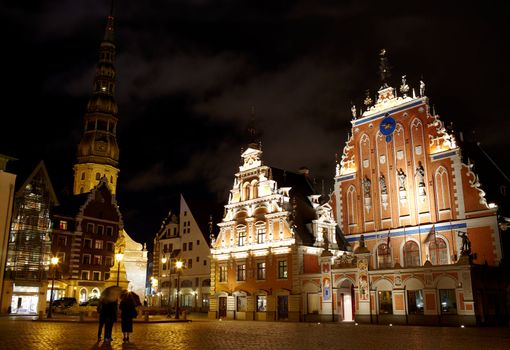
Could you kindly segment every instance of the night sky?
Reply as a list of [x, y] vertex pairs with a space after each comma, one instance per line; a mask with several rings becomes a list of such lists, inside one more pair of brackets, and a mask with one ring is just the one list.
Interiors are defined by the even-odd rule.
[[[240, 150], [247, 142], [246, 131], [254, 105], [256, 125], [261, 134], [265, 163], [292, 171], [307, 165], [320, 188], [323, 180], [326, 192], [332, 188], [336, 153], [341, 154], [350, 125], [352, 102], [359, 108], [368, 88], [373, 98], [380, 85], [377, 72], [379, 50], [385, 47], [392, 69], [391, 86], [398, 87], [403, 73], [411, 86], [417, 88], [420, 78], [426, 82], [426, 94], [443, 120], [470, 138], [473, 130], [487, 152], [508, 172], [510, 117], [508, 112], [509, 58], [507, 12], [495, 2], [484, 1], [477, 5], [449, 2], [380, 1], [373, 5], [351, 0], [339, 5], [337, 1], [159, 0], [146, 1], [124, 0], [116, 3], [117, 95], [119, 114], [120, 177], [117, 192], [127, 231], [138, 241], [151, 241], [169, 209], [177, 207], [180, 193], [225, 204], [240, 158]], [[3, 30], [2, 111], [0, 153], [18, 158], [20, 163], [30, 164], [44, 158], [57, 193], [71, 191], [76, 150], [82, 131], [83, 116], [91, 90], [98, 50], [110, 5], [109, 0], [41, 0], [36, 2], [1, 2], [0, 9]]]

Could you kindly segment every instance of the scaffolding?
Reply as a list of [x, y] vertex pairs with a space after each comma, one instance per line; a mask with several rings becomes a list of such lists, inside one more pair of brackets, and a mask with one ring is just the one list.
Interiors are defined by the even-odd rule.
[[50, 186], [41, 168], [31, 179], [29, 183], [24, 184], [24, 188], [21, 189], [16, 196], [9, 240], [6, 271], [9, 278], [15, 281], [18, 280], [37, 282], [47, 280], [51, 253], [51, 228], [50, 209], [52, 204], [50, 192]]

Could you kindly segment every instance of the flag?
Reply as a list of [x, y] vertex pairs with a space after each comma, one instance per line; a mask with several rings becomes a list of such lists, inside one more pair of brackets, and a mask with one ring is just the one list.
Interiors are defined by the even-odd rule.
[[426, 241], [426, 242], [430, 242], [433, 239], [435, 243], [436, 239], [436, 234], [435, 225], [433, 225], [430, 230], [427, 236]]

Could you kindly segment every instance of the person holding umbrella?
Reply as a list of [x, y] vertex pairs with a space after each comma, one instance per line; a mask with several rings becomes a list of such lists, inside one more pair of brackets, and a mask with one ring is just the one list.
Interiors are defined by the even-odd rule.
[[129, 342], [129, 333], [133, 333], [133, 318], [137, 317], [138, 313], [136, 307], [141, 305], [139, 296], [133, 292], [126, 292], [121, 295], [120, 307], [121, 313], [121, 326], [123, 334], [123, 342]]
[[114, 322], [116, 322], [117, 318], [118, 302], [118, 298], [120, 294], [121, 288], [116, 286], [112, 286], [105, 289], [102, 293], [100, 298], [100, 302], [98, 306], [99, 318], [98, 341], [100, 341], [102, 328], [104, 323], [105, 330], [104, 335], [105, 335], [104, 339], [105, 343], [110, 343], [112, 340], [112, 331]]

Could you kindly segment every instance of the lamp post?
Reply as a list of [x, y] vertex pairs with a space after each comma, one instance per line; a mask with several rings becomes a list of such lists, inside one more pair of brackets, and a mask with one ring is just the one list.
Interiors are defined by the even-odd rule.
[[[168, 288], [168, 296], [167, 305], [169, 310], [168, 311], [168, 315], [170, 315], [170, 304], [171, 286], [171, 277], [170, 279], [171, 274], [170, 271], [171, 271], [169, 267], [168, 269], [169, 273]], [[165, 264], [170, 260], [165, 256], [162, 259], [162, 263]]]
[[115, 258], [117, 262], [118, 266], [116, 286], [119, 286], [120, 270], [120, 264], [123, 259], [123, 255], [124, 255], [119, 249], [119, 252], [115, 254]]
[[177, 279], [177, 287], [176, 306], [176, 319], [179, 319], [179, 314], [180, 310], [179, 305], [180, 299], [179, 301], [180, 285], [180, 276], [181, 270], [183, 266], [183, 262], [179, 260], [180, 261], [176, 261]]
[[51, 260], [51, 265], [53, 268], [52, 282], [50, 296], [50, 303], [47, 318], [52, 318], [52, 306], [53, 302], [54, 286], [55, 276], [56, 268], [59, 262], [59, 258], [57, 257], [52, 257]]

